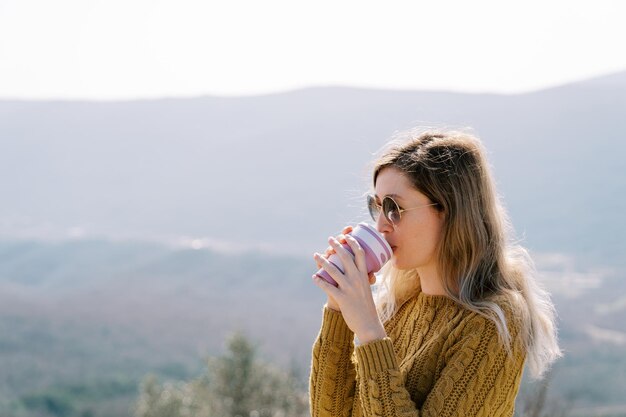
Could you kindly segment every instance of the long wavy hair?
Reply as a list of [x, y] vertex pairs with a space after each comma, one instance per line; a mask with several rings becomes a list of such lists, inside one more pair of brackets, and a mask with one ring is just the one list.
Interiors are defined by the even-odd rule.
[[[436, 250], [439, 270], [447, 296], [468, 309], [488, 318], [495, 323], [501, 340], [510, 352], [511, 338], [503, 306], [520, 322], [518, 338], [524, 348], [531, 378], [542, 378], [552, 363], [562, 355], [557, 339], [556, 312], [548, 292], [537, 283], [535, 265], [527, 250], [513, 240], [513, 228], [507, 214], [500, 201], [482, 143], [474, 134], [460, 130], [427, 129], [416, 128], [394, 135], [383, 148], [383, 154], [373, 161], [373, 186], [379, 173], [386, 167], [395, 167], [405, 174], [415, 188], [437, 204], [436, 208], [445, 214], [442, 237]], [[419, 276], [416, 270], [398, 270], [389, 261], [381, 270], [374, 295], [379, 317], [384, 322], [391, 318], [404, 301], [416, 294], [420, 286]]]

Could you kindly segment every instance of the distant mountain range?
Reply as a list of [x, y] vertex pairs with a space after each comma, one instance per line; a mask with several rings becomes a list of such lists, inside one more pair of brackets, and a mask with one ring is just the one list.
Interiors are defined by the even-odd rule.
[[209, 97], [107, 102], [61, 101], [0, 101], [0, 188], [3, 192], [0, 210], [0, 236], [46, 238], [98, 237], [147, 239], [233, 251], [249, 248], [306, 255], [326, 246], [326, 236], [367, 218], [362, 194], [371, 187], [368, 166], [376, 152], [394, 132], [420, 125], [430, 126], [471, 127], [487, 146], [501, 193], [523, 244], [536, 251], [565, 252], [590, 262], [624, 262], [626, 224], [621, 217], [626, 208], [626, 174], [622, 157], [626, 148], [626, 71], [616, 74], [526, 94], [508, 95], [382, 90], [337, 87], [305, 89], [282, 93], [240, 98]]

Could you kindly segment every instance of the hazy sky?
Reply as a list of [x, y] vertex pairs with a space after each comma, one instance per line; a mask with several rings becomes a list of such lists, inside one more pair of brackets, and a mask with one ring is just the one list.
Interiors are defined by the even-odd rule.
[[198, 0], [0, 0], [0, 98], [73, 98], [106, 99], [209, 95], [248, 95], [322, 85], [341, 85], [380, 88], [504, 92], [522, 92], [626, 69], [626, 1], [528, 0], [521, 2], [470, 0], [454, 1], [285, 0]]

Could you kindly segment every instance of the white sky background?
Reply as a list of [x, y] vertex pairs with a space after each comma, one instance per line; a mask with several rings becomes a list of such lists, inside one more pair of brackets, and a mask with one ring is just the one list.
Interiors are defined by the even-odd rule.
[[626, 0], [528, 0], [523, 2], [491, 1], [432, 1], [250, 0], [0, 0], [0, 98], [21, 98], [38, 99], [63, 98], [99, 100], [207, 95], [235, 96], [260, 94], [321, 85], [340, 85], [360, 87], [514, 93], [534, 90], [626, 69]]

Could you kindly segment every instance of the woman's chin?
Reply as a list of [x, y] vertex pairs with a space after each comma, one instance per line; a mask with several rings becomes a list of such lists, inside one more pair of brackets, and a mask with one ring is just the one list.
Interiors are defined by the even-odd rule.
[[391, 262], [391, 264], [394, 268], [398, 269], [402, 269], [401, 265], [396, 255], [394, 254], [391, 258], [389, 262]]
[[404, 271], [405, 270], [412, 269], [412, 267], [403, 263], [401, 259], [400, 259], [394, 254], [390, 260], [391, 265], [396, 269]]

